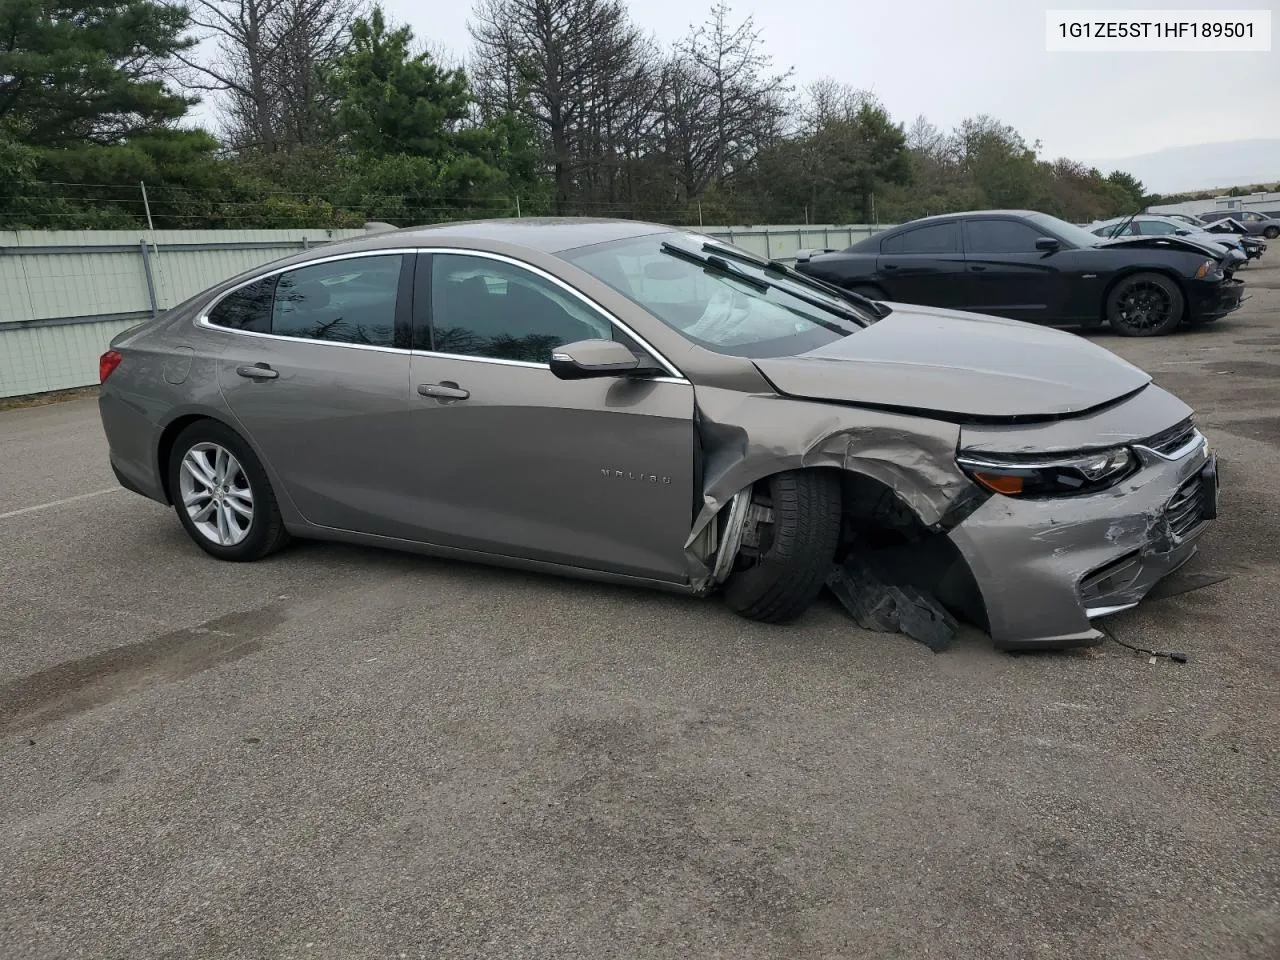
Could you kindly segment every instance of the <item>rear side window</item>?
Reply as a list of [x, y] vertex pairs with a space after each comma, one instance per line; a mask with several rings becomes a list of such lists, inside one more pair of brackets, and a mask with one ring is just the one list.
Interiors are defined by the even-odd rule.
[[330, 342], [389, 347], [394, 345], [397, 296], [403, 257], [397, 254], [346, 259], [304, 267], [256, 281], [224, 298], [208, 315], [210, 324], [239, 330]]
[[1038, 231], [1019, 222], [1010, 220], [975, 220], [966, 222], [966, 250], [970, 253], [988, 254], [1011, 253], [1037, 253], [1035, 243], [1042, 234]]
[[275, 289], [279, 276], [275, 275], [252, 283], [232, 293], [219, 302], [208, 315], [209, 322], [217, 326], [259, 333], [271, 333], [271, 315]]
[[919, 227], [896, 235], [881, 242], [881, 252], [885, 254], [947, 254], [960, 252], [959, 225], [955, 222], [946, 223]]
[[1140, 230], [1143, 235], [1170, 235], [1176, 233], [1178, 229], [1175, 225], [1161, 221], [1147, 221], [1145, 220], [1140, 222]]

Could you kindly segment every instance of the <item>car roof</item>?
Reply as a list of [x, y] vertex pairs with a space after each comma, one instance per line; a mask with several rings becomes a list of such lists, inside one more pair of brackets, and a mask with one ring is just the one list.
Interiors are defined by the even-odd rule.
[[354, 238], [353, 246], [381, 247], [390, 244], [404, 247], [459, 246], [494, 243], [512, 244], [551, 254], [579, 247], [617, 240], [677, 231], [685, 228], [633, 220], [573, 217], [533, 217], [458, 221], [377, 232], [365, 237]]
[[986, 209], [935, 215], [916, 219], [903, 224], [898, 229], [904, 228], [909, 226], [913, 227], [924, 224], [944, 222], [960, 218], [971, 218], [975, 219], [1008, 217], [1012, 216], [1021, 217], [1040, 215], [1038, 211], [1022, 209]]

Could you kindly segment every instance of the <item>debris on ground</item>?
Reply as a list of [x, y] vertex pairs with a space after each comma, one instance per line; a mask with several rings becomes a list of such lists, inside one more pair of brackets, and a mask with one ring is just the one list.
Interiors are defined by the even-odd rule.
[[949, 648], [958, 629], [958, 623], [935, 598], [913, 585], [891, 582], [889, 577], [879, 571], [871, 554], [854, 552], [833, 569], [826, 582], [827, 586], [863, 629], [885, 632], [901, 632], [938, 653]]

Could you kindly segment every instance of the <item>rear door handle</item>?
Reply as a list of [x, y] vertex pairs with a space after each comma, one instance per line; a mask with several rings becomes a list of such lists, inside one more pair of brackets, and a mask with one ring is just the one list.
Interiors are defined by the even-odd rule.
[[418, 393], [425, 397], [430, 397], [442, 400], [467, 400], [470, 396], [469, 391], [459, 387], [457, 383], [449, 381], [437, 383], [420, 384], [417, 389]]
[[881, 265], [883, 269], [888, 270], [894, 270], [898, 269], [900, 265], [892, 263], [887, 263]]
[[267, 364], [263, 363], [251, 365], [243, 365], [236, 368], [236, 373], [240, 376], [250, 379], [261, 380], [275, 379], [279, 376], [278, 372], [273, 369]]
[[970, 265], [969, 270], [976, 272], [981, 272], [987, 269], [985, 266], [979, 265]]

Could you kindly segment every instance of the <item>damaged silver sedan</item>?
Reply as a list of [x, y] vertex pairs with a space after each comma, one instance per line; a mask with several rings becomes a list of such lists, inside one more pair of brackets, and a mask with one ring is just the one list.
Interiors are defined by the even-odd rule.
[[697, 233], [650, 224], [572, 219], [473, 222], [388, 232], [330, 245], [245, 273], [116, 338], [101, 359], [101, 412], [114, 472], [125, 487], [173, 507], [195, 544], [224, 561], [256, 561], [298, 536], [348, 541], [724, 598], [739, 614], [772, 623], [796, 619], [850, 558], [872, 562], [880, 575], [913, 586], [986, 631], [1001, 648], [1060, 647], [1097, 642], [1091, 619], [1132, 606], [1191, 555], [1218, 502], [1215, 460], [1186, 406], [1132, 365], [1079, 337], [1017, 322], [939, 309], [872, 302]]

